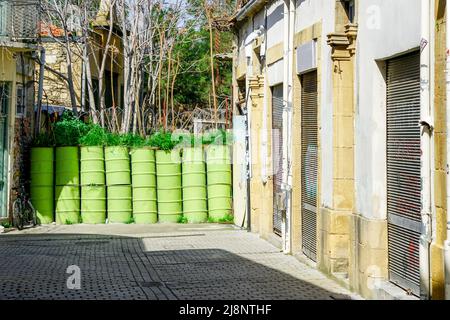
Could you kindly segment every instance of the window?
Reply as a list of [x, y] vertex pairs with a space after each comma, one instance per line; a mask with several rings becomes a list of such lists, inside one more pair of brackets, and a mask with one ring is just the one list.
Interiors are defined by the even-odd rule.
[[4, 83], [0, 82], [0, 118], [5, 117], [6, 117], [8, 111], [9, 95], [9, 87], [8, 83]]
[[26, 102], [25, 104], [26, 98], [26, 88], [24, 88], [22, 84], [17, 84], [16, 87], [16, 117], [24, 117], [26, 114]]
[[355, 1], [353, 0], [346, 0], [344, 4], [344, 8], [346, 12], [348, 19], [349, 23], [354, 23], [355, 15]]

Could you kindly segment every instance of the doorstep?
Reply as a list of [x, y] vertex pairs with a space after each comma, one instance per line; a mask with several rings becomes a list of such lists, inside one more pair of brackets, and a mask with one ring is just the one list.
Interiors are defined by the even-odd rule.
[[374, 290], [376, 300], [421, 300], [416, 296], [408, 294], [405, 290], [387, 281], [382, 281]]

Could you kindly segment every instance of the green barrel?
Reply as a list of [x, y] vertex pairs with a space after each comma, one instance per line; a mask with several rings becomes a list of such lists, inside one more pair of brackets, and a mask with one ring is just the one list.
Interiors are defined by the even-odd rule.
[[123, 146], [111, 146], [105, 148], [105, 159], [106, 179], [106, 183], [108, 186], [119, 185], [131, 185], [130, 170], [130, 162], [128, 148]]
[[56, 224], [72, 224], [80, 222], [80, 213], [79, 164], [79, 152], [78, 147], [56, 147], [55, 186], [55, 208]]
[[75, 224], [80, 222], [80, 193], [79, 186], [66, 185], [66, 186], [55, 186], [56, 207], [55, 211], [56, 215], [56, 224]]
[[146, 148], [140, 148], [138, 149], [132, 149], [130, 153], [131, 155], [133, 203], [133, 213], [134, 223], [141, 224], [157, 223], [157, 208], [156, 185], [155, 153], [154, 149]]
[[158, 217], [160, 222], [178, 222], [182, 216], [182, 195], [181, 172], [181, 159], [179, 149], [170, 151], [158, 150], [156, 152], [157, 191]]
[[207, 150], [207, 184], [208, 202], [209, 216], [212, 221], [216, 221], [223, 219], [232, 214], [232, 184], [231, 157], [229, 145], [210, 145]]
[[108, 186], [107, 190], [108, 194], [107, 198], [108, 216], [108, 223], [130, 223], [132, 216], [132, 191], [130, 185], [115, 185], [113, 186]]
[[91, 185], [105, 185], [104, 150], [102, 146], [86, 146], [80, 148], [80, 178], [82, 186]]
[[79, 160], [78, 147], [56, 147], [56, 156], [55, 179], [55, 186], [75, 185], [79, 185], [80, 182], [79, 177]]
[[207, 209], [206, 176], [203, 149], [200, 147], [196, 148], [187, 148], [183, 149], [182, 167], [183, 206], [183, 214], [189, 223], [201, 223], [207, 221]]
[[104, 224], [106, 219], [106, 186], [93, 186], [81, 186], [81, 218], [83, 223], [90, 224]]
[[106, 199], [104, 150], [102, 146], [86, 146], [80, 148], [80, 170], [81, 192], [81, 214], [82, 222], [88, 224], [101, 224], [105, 223], [106, 217]]
[[54, 209], [54, 184], [53, 180], [54, 170], [53, 165], [54, 149], [50, 147], [36, 147], [31, 149], [31, 164], [30, 173], [31, 183], [30, 188], [31, 200], [36, 212], [38, 223], [43, 224], [48, 224], [54, 221], [53, 215]]

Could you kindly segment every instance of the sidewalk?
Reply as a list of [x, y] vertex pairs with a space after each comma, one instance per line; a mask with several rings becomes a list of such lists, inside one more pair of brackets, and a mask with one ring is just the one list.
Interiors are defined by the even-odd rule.
[[[87, 225], [45, 226], [19, 232], [15, 231], [0, 235], [0, 299], [228, 299], [360, 299], [318, 271], [281, 252], [276, 248], [254, 234], [239, 230], [232, 226], [216, 224], [188, 225], [179, 224], [167, 225]], [[66, 273], [68, 266], [80, 267], [80, 289], [67, 289], [67, 280], [72, 274]]]

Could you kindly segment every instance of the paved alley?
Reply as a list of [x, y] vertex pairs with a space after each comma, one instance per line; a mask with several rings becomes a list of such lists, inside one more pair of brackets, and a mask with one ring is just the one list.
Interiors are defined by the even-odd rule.
[[[230, 225], [183, 225], [90, 225], [44, 226], [19, 232], [15, 231], [0, 235], [0, 299], [219, 299], [347, 299], [358, 298], [316, 270], [283, 253], [278, 249], [254, 234], [239, 230]], [[79, 270], [79, 289], [69, 289], [73, 280]]]

